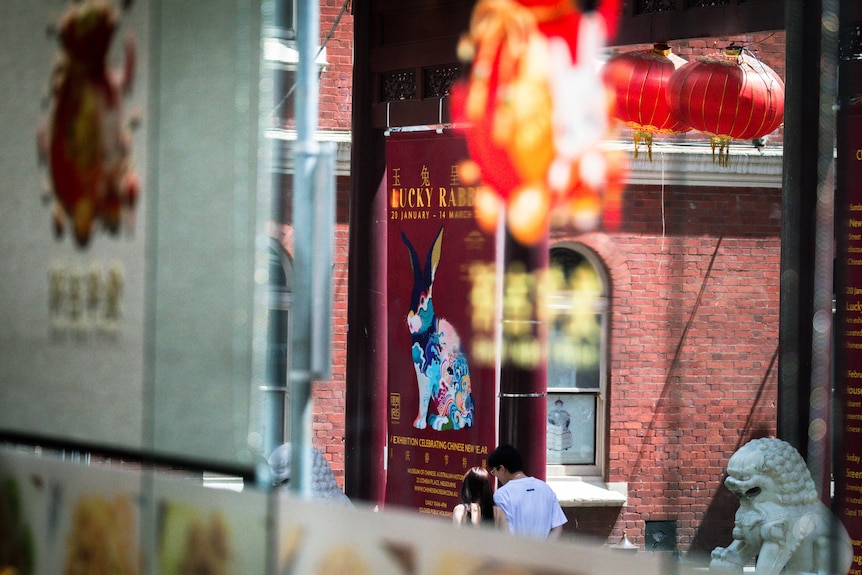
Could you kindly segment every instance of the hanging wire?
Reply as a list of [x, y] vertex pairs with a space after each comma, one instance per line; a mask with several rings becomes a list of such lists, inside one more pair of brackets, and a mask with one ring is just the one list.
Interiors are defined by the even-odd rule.
[[767, 90], [771, 93], [775, 84], [773, 75], [772, 75], [767, 72], [767, 68], [763, 61], [758, 58], [756, 54], [749, 49], [746, 45], [741, 46], [743, 52], [751, 56], [757, 64], [759, 64], [761, 69], [761, 73], [768, 78], [768, 83]]
[[659, 258], [659, 263], [657, 275], [661, 274], [664, 259], [663, 257], [665, 246], [666, 228], [665, 205], [665, 156], [664, 151], [660, 152], [661, 162], [661, 223], [662, 227], [661, 244]]
[[[351, 0], [344, 0], [338, 15], [329, 30], [315, 55], [314, 62], [320, 56], [332, 37], [334, 32], [347, 9]], [[282, 107], [287, 101], [296, 89], [297, 85], [296, 80], [294, 82], [288, 91], [285, 95], [272, 110], [271, 116], [276, 116]]]
[[744, 53], [746, 53], [761, 65], [762, 71], [765, 71], [765, 65], [755, 52], [748, 46], [755, 46], [764, 42], [774, 36], [775, 36], [776, 32], [772, 32], [760, 40], [753, 40], [749, 42], [741, 41], [743, 42], [732, 41], [728, 48], [735, 48], [739, 49]]
[[[743, 41], [731, 41], [729, 48], [730, 47], [735, 47], [740, 48], [750, 53], [752, 53], [748, 46], [755, 46], [762, 43], [776, 35], [776, 32], [771, 32], [763, 38], [759, 40]], [[715, 46], [719, 43], [716, 41], [712, 44]], [[757, 57], [752, 54], [756, 58]]]
[[662, 224], [662, 239], [663, 243], [666, 235], [665, 205], [665, 155], [663, 151], [661, 154], [662, 165], [661, 186], [661, 202]]
[[756, 45], [761, 43], [769, 39], [774, 36], [775, 36], [776, 32], [772, 32], [760, 40], [753, 41], [749, 42], [743, 42], [741, 46], [747, 50], [748, 50], [748, 46], [751, 45]]

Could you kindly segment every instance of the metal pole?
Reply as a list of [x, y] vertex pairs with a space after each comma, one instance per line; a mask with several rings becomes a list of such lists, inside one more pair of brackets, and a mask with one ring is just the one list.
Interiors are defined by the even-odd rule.
[[311, 431], [312, 331], [313, 223], [314, 175], [319, 153], [319, 145], [315, 138], [318, 125], [318, 79], [315, 58], [319, 45], [319, 6], [317, 0], [299, 0], [297, 7], [297, 33], [299, 60], [297, 76], [296, 107], [297, 138], [294, 149], [293, 223], [295, 232], [294, 263], [294, 298], [290, 384], [291, 473], [290, 490], [307, 497], [311, 494]]

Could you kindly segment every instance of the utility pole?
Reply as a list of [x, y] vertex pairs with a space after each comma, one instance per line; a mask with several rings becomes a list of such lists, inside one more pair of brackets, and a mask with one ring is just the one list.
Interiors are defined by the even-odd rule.
[[294, 147], [293, 223], [295, 234], [294, 261], [294, 298], [290, 376], [291, 479], [289, 489], [307, 497], [311, 495], [312, 419], [311, 383], [315, 379], [328, 379], [330, 368], [330, 326], [332, 235], [334, 202], [333, 169], [334, 154], [330, 146], [323, 150], [317, 139], [319, 89], [317, 56], [320, 52], [319, 0], [300, 0], [297, 5], [297, 35], [299, 59], [297, 75], [296, 106], [297, 138]]

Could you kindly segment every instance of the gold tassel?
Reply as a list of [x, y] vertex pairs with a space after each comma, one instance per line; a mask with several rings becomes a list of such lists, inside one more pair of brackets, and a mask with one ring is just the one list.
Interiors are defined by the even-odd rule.
[[713, 163], [716, 163], [716, 148], [718, 151], [718, 165], [725, 167], [729, 167], [729, 153], [730, 139], [714, 136], [710, 138], [710, 142], [713, 158]]
[[647, 148], [649, 161], [652, 162], [653, 157], [652, 153], [653, 137], [651, 133], [639, 130], [634, 131], [634, 158], [637, 159], [639, 154], [639, 148], [642, 141], [646, 144]]

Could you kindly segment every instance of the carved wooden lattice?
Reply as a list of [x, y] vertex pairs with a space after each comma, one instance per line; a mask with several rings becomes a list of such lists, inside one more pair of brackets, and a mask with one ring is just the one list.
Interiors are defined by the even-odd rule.
[[439, 98], [448, 95], [454, 82], [458, 76], [461, 67], [455, 65], [424, 69], [424, 96], [427, 98]]
[[686, 0], [686, 9], [695, 8], [706, 8], [724, 6], [730, 5], [730, 0]]
[[382, 101], [386, 102], [408, 100], [415, 100], [417, 96], [417, 90], [416, 73], [412, 70], [400, 71], [386, 73], [382, 77]]
[[857, 22], [842, 28], [840, 36], [839, 51], [839, 59], [843, 61], [857, 59], [862, 55], [862, 23]]
[[652, 14], [664, 12], [675, 11], [676, 9], [676, 0], [638, 0], [637, 7], [637, 14], [640, 15]]

